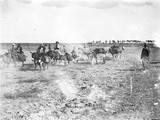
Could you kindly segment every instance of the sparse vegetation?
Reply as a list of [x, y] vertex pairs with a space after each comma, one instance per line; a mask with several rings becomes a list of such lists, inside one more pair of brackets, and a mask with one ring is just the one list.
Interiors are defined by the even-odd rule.
[[[37, 120], [45, 119], [43, 120], [52, 119], [86, 119], [90, 120], [91, 119], [100, 120], [104, 119], [113, 120], [117, 119], [120, 120], [124, 120], [133, 119], [142, 120], [150, 119], [152, 113], [153, 91], [154, 84], [157, 78], [159, 73], [158, 69], [153, 68], [143, 71], [141, 70], [142, 66], [140, 60], [139, 62], [136, 58], [132, 58], [127, 60], [108, 61], [102, 65], [96, 65], [92, 66], [89, 64], [83, 64], [79, 63], [66, 66], [54, 66], [50, 67], [47, 71], [30, 71], [28, 66], [26, 65], [25, 71], [18, 71], [14, 72], [9, 70], [9, 74], [13, 74], [13, 76], [9, 76], [11, 83], [9, 83], [8, 87], [12, 86], [12, 84], [16, 86], [15, 89], [11, 90], [15, 92], [5, 92], [3, 95], [4, 104], [3, 109], [3, 116], [2, 120], [9, 119], [39, 119]], [[78, 91], [77, 98], [69, 100], [67, 97], [58, 86], [59, 85], [56, 81], [62, 78], [62, 79], [67, 81], [66, 76], [73, 80], [74, 84]], [[58, 74], [64, 72], [67, 74]], [[131, 76], [132, 78], [132, 85], [131, 82]], [[131, 84], [132, 86], [132, 92], [131, 89]], [[93, 98], [91, 100], [88, 98]]]

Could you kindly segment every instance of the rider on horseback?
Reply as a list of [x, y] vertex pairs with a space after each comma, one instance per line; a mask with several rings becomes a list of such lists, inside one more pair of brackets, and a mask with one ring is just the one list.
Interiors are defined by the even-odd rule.
[[21, 45], [22, 44], [18, 44], [17, 48], [16, 49], [17, 53], [22, 54], [23, 54], [23, 53]]
[[60, 54], [61, 55], [62, 55], [60, 51], [60, 46], [58, 41], [57, 41], [55, 46], [54, 49], [54, 50]]
[[44, 55], [45, 53], [45, 46], [42, 44], [40, 44], [36, 51], [38, 51], [36, 52], [40, 55]]
[[45, 55], [46, 55], [45, 51], [46, 49], [44, 45], [42, 44], [40, 44], [36, 51], [37, 51], [38, 57], [41, 57], [45, 59]]
[[19, 61], [23, 62], [26, 61], [26, 57], [23, 53], [22, 48], [20, 44], [18, 44], [17, 48], [14, 43], [13, 45], [12, 43], [12, 47], [9, 51], [9, 52], [11, 55], [11, 57], [14, 62]]
[[16, 49], [18, 60], [22, 61], [26, 61], [26, 56], [25, 56], [23, 51], [22, 50], [21, 44], [18, 44], [18, 45]]
[[11, 53], [11, 58], [15, 61], [17, 58], [17, 53], [16, 49], [15, 44], [12, 44], [12, 47], [9, 51], [10, 55]]
[[15, 44], [12, 44], [12, 48], [8, 51], [12, 52], [16, 52]]
[[68, 52], [67, 51], [65, 47], [66, 46], [63, 46], [63, 50], [64, 54]]
[[51, 44], [49, 44], [48, 49], [48, 51], [52, 51], [51, 46]]
[[71, 52], [73, 58], [75, 59], [77, 56], [77, 54], [76, 47], [74, 46], [72, 51]]

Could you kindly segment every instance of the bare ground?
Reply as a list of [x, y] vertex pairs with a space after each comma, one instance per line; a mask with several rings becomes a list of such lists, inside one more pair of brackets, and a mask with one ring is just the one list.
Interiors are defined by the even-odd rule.
[[[8, 68], [1, 69], [0, 94], [1, 104], [0, 119], [5, 120], [20, 120], [24, 119], [31, 120], [70, 120], [74, 119], [81, 120], [97, 120], [101, 119], [112, 120], [146, 120], [151, 118], [152, 110], [152, 89], [154, 86], [152, 78], [156, 79], [158, 78], [156, 70], [142, 71], [133, 72], [140, 64], [130, 64], [124, 56], [121, 60], [113, 61], [115, 60], [108, 60], [106, 64], [102, 64], [94, 65], [87, 62], [75, 63], [66, 66], [62, 65], [50, 65], [49, 69], [45, 70], [35, 70], [32, 62], [28, 60], [23, 68], [12, 65]], [[132, 79], [136, 82], [133, 83], [133, 90], [131, 93], [130, 78], [132, 76], [136, 76]], [[155, 73], [155, 75], [151, 77], [153, 78], [146, 77], [151, 75], [150, 73]], [[144, 92], [143, 97], [145, 99], [138, 99]], [[145, 85], [148, 84], [147, 88], [141, 89]], [[144, 104], [147, 100], [149, 102]], [[149, 79], [151, 81], [148, 83]], [[142, 86], [137, 86], [138, 84]], [[145, 84], [145, 80], [147, 81]]]

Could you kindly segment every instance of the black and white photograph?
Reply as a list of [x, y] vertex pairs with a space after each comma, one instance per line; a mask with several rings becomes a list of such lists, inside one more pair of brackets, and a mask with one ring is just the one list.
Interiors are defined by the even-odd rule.
[[160, 0], [0, 0], [0, 120], [160, 120]]

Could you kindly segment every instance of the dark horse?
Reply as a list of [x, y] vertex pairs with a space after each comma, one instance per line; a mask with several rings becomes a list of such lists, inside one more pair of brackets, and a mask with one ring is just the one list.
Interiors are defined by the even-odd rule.
[[48, 51], [46, 54], [53, 60], [56, 65], [57, 61], [59, 61], [59, 63], [63, 61], [64, 61], [65, 65], [67, 60], [68, 64], [71, 62], [70, 61], [74, 60], [73, 59], [72, 56], [68, 53], [64, 53], [66, 54], [62, 55], [57, 51]]
[[50, 61], [50, 57], [46, 55], [43, 56], [37, 53], [38, 52], [32, 52], [34, 53], [30, 52], [34, 62], [35, 68], [35, 70], [38, 64], [41, 70], [42, 66], [44, 69], [46, 65], [47, 66], [47, 70], [48, 69]]
[[121, 53], [122, 55], [123, 50], [125, 50], [124, 46], [122, 45], [114, 45], [110, 47], [108, 51], [110, 54], [111, 52], [111, 54], [115, 60], [116, 58], [117, 60], [118, 56], [121, 58]]
[[103, 48], [95, 48], [93, 51], [93, 56], [96, 60], [96, 64], [97, 63], [97, 59], [98, 55], [103, 55], [103, 63], [105, 63], [105, 59], [107, 51], [108, 50], [106, 50]]

